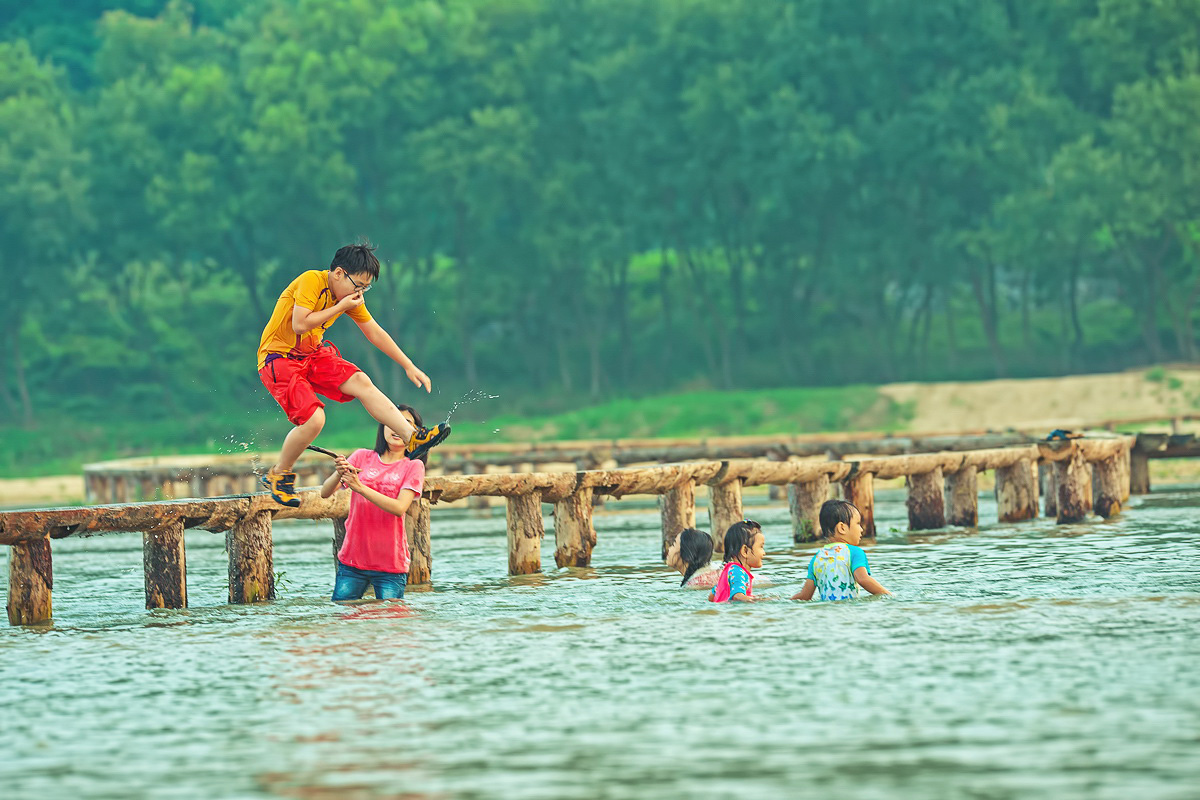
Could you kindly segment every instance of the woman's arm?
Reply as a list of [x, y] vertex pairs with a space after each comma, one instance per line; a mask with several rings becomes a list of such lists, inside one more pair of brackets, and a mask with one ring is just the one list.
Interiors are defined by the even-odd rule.
[[800, 591], [791, 598], [793, 600], [807, 601], [811, 600], [815, 592], [815, 582], [807, 578]]
[[892, 594], [869, 574], [866, 567], [860, 567], [854, 571], [854, 577], [857, 583], [865, 590], [874, 595]]
[[320, 491], [321, 498], [328, 498], [336, 491], [341, 481], [341, 474], [336, 471], [323, 481]]

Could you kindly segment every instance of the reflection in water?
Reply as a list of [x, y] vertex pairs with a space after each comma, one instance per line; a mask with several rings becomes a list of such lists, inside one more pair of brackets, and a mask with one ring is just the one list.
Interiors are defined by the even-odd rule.
[[[146, 612], [141, 606], [140, 538], [116, 536], [55, 542], [55, 624], [0, 631], [0, 783], [6, 797], [467, 798], [615, 798], [852, 796], [883, 797], [1185, 797], [1200, 781], [1200, 678], [1194, 666], [1200, 655], [1200, 529], [1195, 492], [1172, 492], [1110, 522], [1058, 527], [1050, 521], [906, 535], [903, 495], [877, 503], [881, 540], [869, 548], [872, 567], [896, 597], [841, 604], [762, 603], [719, 608], [678, 587], [678, 575], [660, 564], [657, 512], [597, 514], [598, 542], [592, 568], [556, 569], [549, 536], [540, 575], [507, 577], [503, 518], [436, 521], [433, 585], [402, 600], [331, 604], [327, 525], [278, 525], [275, 559], [293, 583], [283, 600], [253, 607], [226, 606], [223, 538], [196, 531], [187, 534], [190, 610]], [[755, 509], [769, 539], [765, 568], [784, 598], [799, 586], [813, 547], [791, 548], [787, 508]], [[995, 506], [985, 500], [980, 518], [994, 519]]]

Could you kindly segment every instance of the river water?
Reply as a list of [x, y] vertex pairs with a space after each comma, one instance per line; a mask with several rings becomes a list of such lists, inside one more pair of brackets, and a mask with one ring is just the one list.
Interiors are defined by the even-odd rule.
[[[1061, 527], [1047, 521], [920, 534], [905, 533], [903, 494], [882, 492], [878, 499], [879, 541], [867, 547], [874, 573], [896, 596], [837, 604], [764, 603], [713, 607], [658, 563], [658, 516], [652, 509], [596, 514], [599, 541], [591, 569], [555, 570], [549, 535], [541, 575], [507, 578], [503, 513], [483, 518], [433, 511], [433, 591], [411, 591], [403, 603], [332, 604], [329, 523], [277, 524], [275, 568], [286, 573], [279, 601], [252, 607], [226, 605], [223, 535], [188, 532], [189, 610], [147, 612], [143, 607], [139, 535], [55, 541], [54, 623], [0, 631], [0, 798], [810, 798], [1197, 798], [1200, 788], [1200, 490], [1184, 487], [1138, 499], [1118, 520]], [[755, 593], [787, 597], [798, 589], [811, 548], [792, 549], [786, 507], [748, 508], [766, 528], [768, 552]], [[980, 518], [995, 519], [995, 505], [984, 498]]]

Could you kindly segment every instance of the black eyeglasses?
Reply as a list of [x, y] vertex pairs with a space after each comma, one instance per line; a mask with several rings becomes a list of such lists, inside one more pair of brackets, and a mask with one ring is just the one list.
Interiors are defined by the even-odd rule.
[[348, 273], [344, 273], [346, 278], [350, 281], [357, 291], [365, 294], [373, 288], [373, 284], [365, 284], [367, 285], [360, 284], [351, 277]]

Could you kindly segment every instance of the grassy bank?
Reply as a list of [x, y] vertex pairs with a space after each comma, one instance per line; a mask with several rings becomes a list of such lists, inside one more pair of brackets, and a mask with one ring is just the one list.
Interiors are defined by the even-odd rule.
[[[504, 409], [500, 399], [461, 406], [453, 415], [453, 442], [466, 443], [633, 437], [677, 437], [903, 429], [913, 413], [911, 404], [895, 402], [870, 386], [730, 392], [694, 392], [612, 402], [553, 415], [537, 416], [510, 416], [494, 413]], [[16, 478], [79, 473], [84, 463], [136, 456], [193, 453], [230, 453], [276, 449], [289, 427], [282, 415], [268, 408], [241, 413], [152, 421], [116, 417], [105, 422], [47, 421], [32, 429], [0, 427], [0, 478]], [[347, 450], [373, 443], [375, 427], [362, 412], [348, 407], [334, 411], [320, 443], [331, 448]]]

